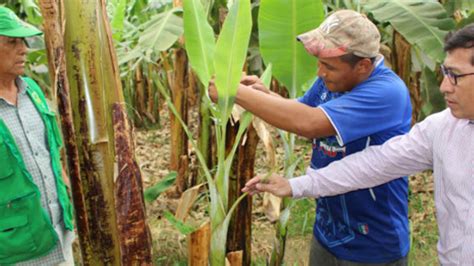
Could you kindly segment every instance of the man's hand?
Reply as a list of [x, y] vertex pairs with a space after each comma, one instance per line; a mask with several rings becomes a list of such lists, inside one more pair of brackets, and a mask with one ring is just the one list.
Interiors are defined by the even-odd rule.
[[246, 75], [244, 76], [243, 76], [240, 82], [241, 84], [246, 85], [253, 88], [254, 89], [261, 91], [265, 93], [270, 93], [270, 90], [267, 88], [265, 86], [259, 77], [255, 75], [249, 75], [251, 76]]
[[[267, 88], [265, 86], [262, 82], [258, 76], [252, 75], [245, 75], [245, 73], [243, 73], [243, 75], [239, 85], [239, 89], [247, 89], [251, 88], [268, 94], [272, 94], [270, 90]], [[209, 83], [208, 88], [209, 95], [211, 99], [213, 102], [217, 102], [218, 98], [218, 94], [217, 89], [215, 83], [215, 78], [212, 78]]]
[[252, 195], [262, 192], [268, 192], [276, 196], [281, 197], [292, 197], [292, 192], [291, 187], [288, 180], [281, 176], [280, 175], [272, 174], [268, 179], [264, 180], [262, 175], [253, 178], [247, 182], [241, 192], [247, 192]]

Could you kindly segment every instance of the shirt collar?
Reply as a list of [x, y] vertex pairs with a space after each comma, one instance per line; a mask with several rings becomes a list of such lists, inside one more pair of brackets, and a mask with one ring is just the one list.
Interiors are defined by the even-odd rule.
[[18, 93], [24, 95], [26, 92], [27, 87], [28, 87], [26, 82], [22, 79], [19, 77], [17, 77], [15, 82], [16, 82], [17, 87], [18, 89]]

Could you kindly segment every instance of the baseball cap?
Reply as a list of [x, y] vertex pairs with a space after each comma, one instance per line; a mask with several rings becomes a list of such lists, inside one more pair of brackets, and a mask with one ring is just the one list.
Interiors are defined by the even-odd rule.
[[0, 35], [11, 37], [17, 37], [21, 38], [30, 37], [43, 34], [40, 30], [33, 26], [19, 19], [17, 15], [11, 10], [5, 7], [0, 6]]
[[339, 10], [330, 15], [319, 27], [311, 31], [299, 35], [297, 39], [302, 42], [306, 50], [313, 55], [322, 58], [337, 57], [342, 55], [351, 53], [358, 56], [371, 58], [378, 55], [380, 46], [380, 34], [376, 26], [364, 15], [351, 10]]

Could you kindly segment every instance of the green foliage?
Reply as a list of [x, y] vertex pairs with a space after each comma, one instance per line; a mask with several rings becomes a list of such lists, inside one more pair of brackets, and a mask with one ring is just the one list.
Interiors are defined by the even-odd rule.
[[182, 234], [187, 235], [197, 230], [198, 229], [185, 223], [177, 219], [176, 219], [174, 215], [168, 211], [165, 211], [164, 213], [164, 217]]
[[299, 236], [303, 236], [307, 234], [312, 234], [313, 224], [315, 220], [315, 203], [314, 199], [303, 198], [305, 199], [296, 200], [292, 209], [291, 215], [288, 224], [288, 237]]
[[184, 35], [186, 39], [185, 47], [191, 65], [202, 84], [207, 86], [214, 72], [213, 60], [215, 47], [215, 39], [213, 30], [207, 21], [207, 16], [202, 5], [201, 5], [199, 1], [191, 0], [183, 0], [183, 6], [185, 11], [183, 15], [184, 17]]
[[456, 29], [460, 29], [469, 24], [474, 23], [474, 9], [473, 7], [470, 14], [462, 20], [456, 25]]
[[148, 188], [144, 191], [144, 197], [147, 202], [151, 202], [155, 200], [156, 200], [161, 193], [165, 191], [169, 188], [175, 183], [177, 175], [177, 172], [173, 171], [172, 171], [161, 180], [154, 185]]
[[427, 67], [423, 67], [420, 82], [422, 92], [422, 96], [424, 100], [424, 104], [422, 108], [422, 118], [423, 118], [433, 113], [441, 111], [445, 109], [446, 105], [442, 94], [438, 91], [439, 85], [439, 81], [436, 73]]
[[27, 15], [28, 21], [29, 22], [34, 25], [40, 25], [42, 22], [42, 18], [40, 10], [34, 0], [21, 0], [23, 8]]
[[378, 21], [382, 23], [389, 23], [411, 44], [416, 46], [434, 60], [440, 63], [443, 61], [445, 54], [443, 50], [444, 37], [448, 32], [454, 28], [454, 23], [453, 19], [449, 18], [444, 8], [439, 2], [432, 0], [401, 0], [397, 1], [387, 0], [372, 0], [367, 4], [362, 7]]
[[131, 38], [134, 39], [138, 39], [138, 42], [134, 48], [130, 51], [127, 49], [122, 50], [119, 54], [119, 63], [122, 64], [136, 59], [135, 65], [144, 60], [150, 63], [153, 63], [157, 61], [159, 57], [159, 52], [167, 50], [176, 42], [183, 32], [183, 22], [181, 18], [174, 13], [180, 12], [180, 9], [171, 9], [171, 10], [156, 14], [157, 15], [152, 16], [150, 20], [138, 26]]
[[223, 25], [222, 30], [217, 41], [214, 60], [215, 76], [215, 82], [218, 93], [218, 104], [221, 115], [220, 122], [226, 125], [232, 110], [235, 95], [236, 95], [247, 53], [247, 48], [249, 43], [252, 24], [250, 8], [250, 1], [236, 1], [232, 6]]
[[324, 11], [321, 1], [307, 0], [290, 1], [288, 0], [262, 0], [259, 12], [259, 34], [260, 50], [265, 63], [273, 63], [273, 75], [288, 88], [291, 99], [301, 95], [302, 87], [308, 81], [315, 78], [316, 74], [316, 58], [306, 52], [303, 46], [295, 40], [298, 35], [313, 29], [317, 27], [322, 21], [324, 17]]
[[111, 27], [113, 31], [113, 39], [116, 41], [121, 41], [124, 28], [124, 25], [126, 13], [126, 6], [128, 1], [126, 0], [116, 0], [112, 2], [115, 3], [111, 6], [115, 9], [114, 16], [112, 16], [111, 25]]

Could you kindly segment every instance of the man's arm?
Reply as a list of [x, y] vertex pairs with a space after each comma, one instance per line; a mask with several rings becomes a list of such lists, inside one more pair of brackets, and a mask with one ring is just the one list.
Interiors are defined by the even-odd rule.
[[[316, 138], [336, 135], [336, 130], [322, 109], [308, 106], [293, 99], [288, 99], [281, 97], [277, 97], [271, 94], [266, 93], [259, 89], [254, 89], [252, 85], [248, 86], [241, 83], [239, 86], [236, 99], [236, 103], [245, 109], [251, 112], [262, 119], [266, 122], [278, 128], [309, 138]], [[209, 94], [215, 102], [217, 98], [217, 91], [212, 83], [209, 88]]]
[[309, 168], [306, 175], [287, 180], [280, 176], [274, 175], [268, 180], [262, 181], [260, 177], [256, 177], [248, 181], [243, 191], [252, 194], [260, 192], [269, 192], [281, 197], [290, 196], [295, 198], [304, 197], [318, 198], [324, 196], [340, 195], [347, 192], [376, 186], [385, 183], [402, 176], [422, 171], [433, 167], [433, 159], [432, 142], [438, 123], [440, 122], [431, 117], [418, 124], [406, 135], [394, 137], [381, 146], [372, 146], [360, 152], [348, 156], [332, 163], [327, 167], [317, 170]]
[[311, 197], [318, 198], [324, 196], [336, 195], [359, 189], [369, 188], [380, 185], [400, 177], [433, 168], [433, 156], [432, 145], [434, 130], [433, 119], [429, 119], [416, 125], [408, 134], [395, 137], [380, 146], [372, 146], [367, 148], [363, 151], [349, 156], [341, 160], [332, 163], [327, 167], [318, 170], [308, 169], [306, 175], [293, 179], [289, 181], [293, 197]]

